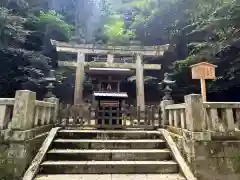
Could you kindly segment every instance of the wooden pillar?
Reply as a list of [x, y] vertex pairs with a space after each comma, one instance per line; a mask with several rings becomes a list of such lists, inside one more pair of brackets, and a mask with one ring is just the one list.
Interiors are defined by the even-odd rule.
[[79, 105], [79, 104], [83, 103], [83, 90], [84, 76], [85, 72], [84, 74], [84, 69], [85, 55], [84, 53], [78, 52], [77, 57], [77, 66], [76, 70], [75, 85], [74, 102], [75, 105]]
[[140, 110], [144, 110], [145, 109], [145, 105], [144, 88], [144, 83], [143, 66], [143, 62], [142, 62], [143, 60], [142, 55], [137, 54], [136, 61], [136, 88], [137, 102], [137, 106], [141, 107], [140, 108]]

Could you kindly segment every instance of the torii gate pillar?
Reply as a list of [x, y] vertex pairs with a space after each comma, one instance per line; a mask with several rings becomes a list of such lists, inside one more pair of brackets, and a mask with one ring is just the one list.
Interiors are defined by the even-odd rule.
[[74, 105], [78, 105], [83, 103], [83, 91], [84, 77], [85, 73], [84, 70], [85, 54], [80, 52], [78, 52], [77, 55], [77, 64], [76, 71], [75, 84], [74, 101]]
[[143, 59], [142, 55], [138, 54], [137, 53], [136, 60], [136, 88], [137, 102], [137, 106], [141, 108], [140, 109], [142, 112], [145, 108], [145, 102], [144, 85], [144, 77], [143, 70], [144, 72], [143, 63]]

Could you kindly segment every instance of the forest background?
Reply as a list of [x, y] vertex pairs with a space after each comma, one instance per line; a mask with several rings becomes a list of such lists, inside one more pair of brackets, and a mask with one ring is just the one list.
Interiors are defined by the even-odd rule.
[[[176, 85], [173, 89], [173, 96], [175, 100], [182, 100], [184, 95], [191, 93], [200, 93], [200, 81], [192, 80], [189, 66], [200, 61], [205, 58], [211, 63], [217, 65], [217, 80], [207, 82], [209, 100], [224, 101], [240, 101], [240, 3], [235, 0], [131, 0], [0, 0], [0, 97], [13, 97], [17, 89], [27, 89], [37, 92], [38, 98], [42, 98], [46, 92], [46, 84], [45, 79], [48, 75], [50, 69], [55, 69], [57, 73], [57, 83], [54, 91], [61, 101], [71, 102], [74, 89], [74, 72], [60, 69], [57, 65], [57, 60], [66, 57], [56, 52], [57, 51], [51, 46], [50, 39], [61, 41], [74, 41], [82, 43], [124, 45], [136, 44], [145, 45], [159, 45], [170, 44], [171, 51], [165, 53], [163, 57], [153, 59], [151, 63], [162, 64], [162, 70], [145, 74], [145, 89], [147, 100], [159, 102], [163, 94], [158, 84], [162, 81], [164, 72], [172, 73], [171, 79], [176, 80]], [[135, 76], [124, 81], [122, 86], [131, 96], [135, 98]], [[92, 86], [91, 81], [86, 77], [85, 90], [91, 90]]]

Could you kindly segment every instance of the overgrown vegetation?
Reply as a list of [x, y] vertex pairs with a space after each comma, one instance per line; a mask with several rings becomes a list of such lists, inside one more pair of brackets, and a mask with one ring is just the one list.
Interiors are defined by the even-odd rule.
[[71, 30], [72, 26], [65, 22], [63, 16], [52, 10], [39, 11], [35, 11], [24, 1], [7, 1], [0, 9], [0, 53], [1, 57], [0, 76], [0, 96], [14, 96], [15, 91], [19, 89], [30, 89], [38, 92], [40, 98], [44, 92], [43, 79], [51, 67], [51, 57], [46, 56], [46, 52], [44, 49], [52, 36], [55, 38], [62, 40], [68, 40], [71, 35]]
[[[146, 81], [149, 87], [156, 89], [156, 83], [161, 81], [163, 72], [165, 71], [173, 72], [178, 86], [175, 95], [182, 97], [184, 94], [198, 92], [200, 88], [199, 83], [191, 79], [189, 68], [191, 64], [201, 61], [203, 57], [218, 66], [217, 71], [217, 80], [208, 83], [208, 90], [212, 95], [216, 92], [226, 99], [220, 100], [240, 100], [238, 93], [240, 83], [238, 80], [240, 72], [239, 56], [240, 14], [240, 5], [238, 1], [234, 0], [214, 0], [210, 1], [202, 0], [195, 1], [191, 0], [94, 0], [83, 1], [75, 0], [70, 1], [60, 0], [54, 0], [50, 1], [44, 0], [23, 0], [13, 1], [5, 0], [0, 2], [0, 46], [2, 64], [0, 68], [0, 96], [13, 96], [15, 89], [27, 88], [38, 92], [40, 96], [44, 93], [43, 79], [49, 69], [56, 67], [57, 54], [52, 48], [49, 40], [52, 39], [66, 41], [70, 40], [82, 43], [129, 45], [133, 41], [137, 41], [144, 45], [150, 45], [171, 44], [174, 48], [172, 52], [168, 53], [162, 58], [155, 59], [153, 62], [163, 64], [163, 71], [159, 73], [146, 74]], [[59, 82], [60, 87], [71, 87], [75, 79], [71, 77], [68, 82], [64, 77], [66, 73], [59, 72], [60, 77], [63, 81]], [[135, 77], [129, 79], [131, 84]], [[215, 96], [212, 96], [213, 99], [219, 99]]]

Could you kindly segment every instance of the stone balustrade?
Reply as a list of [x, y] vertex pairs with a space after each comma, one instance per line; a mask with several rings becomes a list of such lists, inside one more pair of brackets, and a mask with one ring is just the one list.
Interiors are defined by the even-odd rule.
[[203, 105], [204, 109], [206, 110], [207, 118], [206, 117], [207, 123], [207, 128], [212, 131], [220, 132], [233, 131], [240, 131], [240, 102], [204, 102]]
[[[12, 129], [26, 130], [40, 126], [52, 124], [56, 124], [56, 120], [58, 111], [58, 102], [59, 102], [57, 98], [53, 98], [45, 99], [44, 101], [40, 101], [36, 100], [36, 93], [34, 92], [29, 91], [25, 90], [20, 90], [22, 91], [17, 91], [16, 94], [15, 98], [1, 98], [0, 101], [0, 130], [11, 128]], [[9, 127], [9, 124], [11, 124], [11, 127]]]
[[26, 90], [21, 90], [16, 92], [15, 98], [0, 98], [0, 162], [2, 163], [0, 167], [0, 172], [4, 173], [0, 174], [0, 180], [5, 176], [14, 177], [9, 179], [19, 179], [27, 166], [32, 160], [48, 133], [57, 123], [58, 110], [59, 104], [59, 100], [56, 98], [51, 98], [45, 99], [41, 101], [36, 100], [36, 93]]
[[217, 179], [221, 180], [230, 179], [240, 179], [239, 158], [240, 136], [240, 102], [203, 102], [201, 95], [195, 94], [184, 96], [184, 103], [180, 104], [176, 104], [171, 100], [166, 100], [161, 102], [162, 116], [162, 124], [169, 132], [181, 153], [190, 166], [192, 170], [198, 179], [210, 180]]
[[14, 102], [15, 101], [14, 98], [1, 98], [0, 101], [0, 130], [7, 129], [8, 127], [8, 125], [11, 120], [13, 112]]
[[185, 129], [186, 125], [186, 121], [185, 108], [185, 103], [181, 103], [183, 104], [177, 104], [167, 105], [165, 108], [167, 116], [168, 124], [169, 126], [173, 126], [177, 128], [180, 128]]
[[229, 136], [231, 133], [231, 136], [238, 136], [240, 129], [240, 102], [203, 102], [201, 95], [196, 94], [193, 94], [185, 96], [185, 102], [181, 104], [174, 104], [172, 100], [168, 101], [163, 101], [161, 105], [162, 105], [162, 109], [163, 127], [167, 128], [171, 131], [176, 133], [181, 134], [188, 132], [195, 132], [195, 134], [199, 132], [207, 134], [211, 137], [216, 136]]

